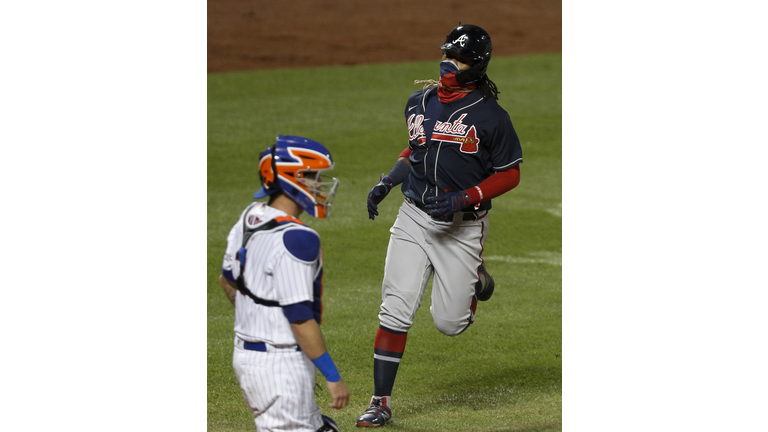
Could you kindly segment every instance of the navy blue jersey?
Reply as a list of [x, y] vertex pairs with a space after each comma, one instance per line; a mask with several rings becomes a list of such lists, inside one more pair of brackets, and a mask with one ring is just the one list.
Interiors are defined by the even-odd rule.
[[[411, 171], [401, 187], [406, 197], [423, 204], [425, 198], [442, 194], [446, 192], [464, 190], [474, 187], [496, 172], [508, 170], [522, 162], [522, 151], [518, 137], [507, 112], [492, 98], [484, 98], [481, 90], [477, 89], [463, 98], [447, 103], [442, 103], [437, 96], [437, 89], [434, 87], [411, 95], [405, 108], [405, 117], [408, 124]], [[465, 210], [486, 210], [492, 208], [490, 199]]]

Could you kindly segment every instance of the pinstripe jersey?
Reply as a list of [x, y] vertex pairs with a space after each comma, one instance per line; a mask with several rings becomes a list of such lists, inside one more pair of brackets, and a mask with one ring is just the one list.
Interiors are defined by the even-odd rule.
[[[315, 319], [320, 323], [322, 307], [322, 254], [319, 250], [319, 235], [297, 219], [260, 201], [246, 209], [229, 233], [222, 268], [225, 278], [234, 282], [240, 274], [240, 263], [237, 259], [237, 253], [242, 245], [243, 233], [243, 220], [248, 228], [253, 228], [275, 219], [280, 223], [276, 228], [254, 232], [247, 245], [244, 273], [245, 285], [255, 296], [264, 300], [275, 301], [284, 306], [307, 301], [312, 302]], [[296, 340], [282, 307], [271, 307], [258, 304], [238, 291], [235, 303], [235, 332], [238, 337], [248, 342], [265, 342], [274, 346], [297, 345]], [[298, 240], [316, 241], [318, 253], [314, 256], [298, 253], [292, 245]]]

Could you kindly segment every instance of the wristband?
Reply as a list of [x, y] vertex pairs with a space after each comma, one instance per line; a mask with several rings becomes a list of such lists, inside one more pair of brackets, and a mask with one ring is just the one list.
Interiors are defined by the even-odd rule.
[[332, 382], [337, 382], [341, 380], [340, 375], [335, 365], [328, 352], [327, 351], [322, 355], [312, 361], [317, 368], [325, 377], [327, 381]]

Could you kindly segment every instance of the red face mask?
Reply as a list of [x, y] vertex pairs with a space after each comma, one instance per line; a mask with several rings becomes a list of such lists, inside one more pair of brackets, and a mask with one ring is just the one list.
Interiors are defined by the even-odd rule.
[[458, 67], [451, 61], [445, 60], [440, 63], [440, 70], [441, 74], [440, 83], [438, 87], [438, 96], [441, 102], [446, 103], [460, 99], [466, 96], [477, 87], [476, 83], [472, 83], [465, 85], [460, 85], [456, 79], [456, 74], [458, 71]]

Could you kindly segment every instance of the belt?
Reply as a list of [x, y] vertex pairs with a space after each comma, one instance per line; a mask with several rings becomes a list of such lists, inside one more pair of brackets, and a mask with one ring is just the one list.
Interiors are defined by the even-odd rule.
[[[480, 212], [457, 212], [461, 213], [460, 220], [463, 221], [474, 221], [479, 219], [483, 217], [487, 214], [487, 211]], [[428, 211], [423, 204], [413, 200], [409, 198], [405, 198], [412, 204], [425, 213], [429, 216]], [[454, 221], [454, 214], [446, 217], [434, 217], [430, 216], [433, 220], [445, 222], [450, 222]]]
[[[243, 341], [243, 348], [247, 350], [265, 352], [267, 352], [267, 344], [263, 342], [257, 342], [255, 343], [251, 342]], [[300, 345], [296, 345], [295, 351], [301, 351]]]

